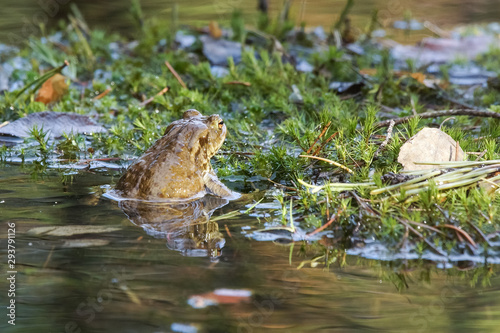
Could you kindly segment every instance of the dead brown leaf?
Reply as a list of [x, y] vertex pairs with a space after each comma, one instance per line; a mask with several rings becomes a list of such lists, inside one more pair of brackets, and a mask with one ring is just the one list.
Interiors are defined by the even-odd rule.
[[47, 105], [51, 103], [56, 102], [61, 99], [63, 95], [67, 92], [68, 86], [65, 81], [66, 77], [60, 74], [56, 74], [50, 78], [45, 82], [43, 84], [38, 92], [36, 99], [37, 102], [41, 102]]
[[216, 39], [218, 39], [222, 37], [222, 31], [216, 21], [211, 21], [209, 24], [209, 30], [210, 36]]
[[377, 71], [377, 69], [375, 68], [364, 68], [359, 70], [360, 74], [373, 76], [376, 75]]
[[418, 81], [418, 82], [423, 84], [426, 77], [423, 73], [419, 72], [415, 72], [417, 73], [411, 73], [410, 76], [414, 79]]

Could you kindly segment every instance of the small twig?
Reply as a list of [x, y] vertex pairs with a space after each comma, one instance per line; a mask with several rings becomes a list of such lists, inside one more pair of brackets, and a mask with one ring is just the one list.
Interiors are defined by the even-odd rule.
[[[457, 110], [451, 109], [453, 110], [447, 110], [426, 112], [418, 114], [418, 118], [419, 117], [423, 119], [428, 118], [432, 118], [446, 116], [456, 115], [460, 115], [476, 117], [483, 117], [500, 118], [500, 113], [491, 111], [479, 110], [469, 109]], [[406, 123], [410, 120], [416, 116], [408, 116], [399, 118], [382, 121], [375, 124], [375, 128], [386, 127], [390, 125], [391, 121], [395, 121], [395, 125]]]
[[169, 89], [169, 87], [165, 87], [153, 97], [147, 99], [139, 104], [140, 106], [144, 106], [152, 102], [156, 96], [160, 96], [166, 93]]
[[165, 61], [165, 64], [170, 71], [175, 77], [184, 89], [188, 89], [187, 88], [181, 77], [179, 75], [171, 65], [168, 61]]
[[488, 246], [492, 246], [492, 245], [484, 233], [475, 225], [469, 220], [467, 220], [468, 224], [479, 234], [488, 245]]
[[353, 98], [355, 98], [362, 95], [363, 94], [362, 92], [358, 92], [358, 93], [342, 96], [339, 97], [340, 100], [347, 100]]
[[231, 232], [230, 231], [227, 225], [228, 224], [223, 225], [225, 226], [225, 229], [229, 237], [232, 238]]
[[[105, 158], [85, 159], [80, 159], [82, 160], [76, 159], [57, 159], [58, 162], [77, 162], [77, 164], [83, 164], [95, 161], [110, 161], [125, 160], [122, 158], [114, 157], [112, 158]], [[127, 160], [132, 160], [136, 158], [127, 158], [129, 159], [124, 159]]]
[[337, 134], [338, 136], [338, 132], [336, 132], [332, 134], [328, 139], [323, 142], [319, 148], [314, 151], [313, 155], [317, 155], [323, 148], [326, 144], [332, 140]]
[[353, 171], [347, 167], [337, 162], [324, 158], [316, 156], [306, 155], [299, 155], [299, 157], [310, 158], [319, 160], [324, 161], [328, 163], [332, 164], [345, 170], [350, 173], [353, 173]]
[[[123, 158], [94, 158], [96, 159], [91, 159], [79, 160], [78, 163], [79, 164], [89, 163], [95, 161], [110, 161], [123, 160]], [[134, 158], [129, 159], [130, 160]]]
[[313, 148], [316, 144], [321, 138], [325, 133], [327, 131], [331, 124], [331, 120], [327, 125], [325, 125], [322, 131], [314, 142], [309, 148], [306, 152], [306, 154], [309, 154], [312, 150]]
[[52, 246], [51, 251], [50, 251], [48, 256], [47, 256], [46, 260], [43, 265], [43, 269], [46, 269], [47, 268], [53, 254], [55, 246]]
[[11, 122], [7, 121], [4, 121], [1, 125], [0, 123], [0, 128], [1, 128], [9, 124]]
[[329, 197], [327, 194], [326, 199], [326, 217], [328, 221], [330, 219], [329, 204]]
[[476, 161], [478, 161], [484, 156], [487, 151], [487, 149], [484, 150], [484, 151], [480, 153], [476, 159]]
[[477, 246], [476, 244], [467, 232], [464, 231], [464, 230], [457, 227], [453, 225], [447, 224], [442, 225], [437, 227], [444, 227], [449, 228], [456, 231], [456, 232], [462, 236], [475, 248], [477, 248]]
[[294, 191], [296, 192], [299, 190], [296, 188], [294, 188], [283, 185], [273, 181], [272, 180], [268, 178], [267, 180], [276, 185], [287, 189], [288, 190]]
[[413, 97], [412, 99], [411, 97], [410, 102], [412, 108], [412, 112], [414, 116], [417, 116], [418, 115], [416, 109], [415, 103]]
[[411, 231], [418, 236], [431, 248], [437, 253], [443, 256], [446, 256], [446, 254], [441, 251], [437, 248], [428, 240], [420, 233], [412, 227], [402, 219], [398, 219], [398, 221], [404, 225]]
[[443, 232], [439, 230], [434, 227], [421, 223], [415, 221], [407, 220], [406, 218], [405, 222], [415, 225], [419, 226], [420, 227], [428, 229], [433, 231], [444, 235], [444, 233]]
[[454, 117], [449, 117], [444, 120], [442, 122], [439, 127], [439, 130], [441, 130], [443, 125], [444, 125], [444, 123], [450, 120], [454, 120], [456, 118]]
[[238, 81], [228, 81], [230, 82], [225, 82], [225, 84], [232, 85], [240, 85], [247, 86], [247, 87], [251, 86], [251, 83], [250, 82]]
[[336, 215], [333, 215], [327, 223], [322, 226], [318, 228], [312, 232], [306, 235], [306, 237], [310, 237], [324, 230], [325, 229], [334, 222], [337, 217], [342, 213], [342, 210], [339, 210]]
[[92, 99], [97, 100], [98, 100], [104, 97], [110, 92], [112, 91], [112, 89], [108, 87], [108, 88], [101, 93], [97, 96]]
[[377, 157], [379, 154], [385, 147], [388, 143], [392, 136], [392, 133], [395, 122], [392, 119], [391, 121], [388, 128], [386, 137], [384, 141], [381, 144], [375, 153], [374, 152], [373, 158]]

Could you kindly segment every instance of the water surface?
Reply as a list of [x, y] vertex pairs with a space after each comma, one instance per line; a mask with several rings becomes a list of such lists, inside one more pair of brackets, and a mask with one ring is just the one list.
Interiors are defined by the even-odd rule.
[[[80, 171], [70, 179], [62, 179], [60, 171], [50, 171], [48, 177], [33, 182], [27, 168], [6, 165], [0, 175], [1, 215], [0, 251], [5, 259], [7, 244], [7, 221], [16, 225], [17, 319], [15, 327], [7, 324], [4, 313], [0, 326], [1, 332], [140, 332], [196, 331], [201, 332], [324, 332], [391, 331], [424, 332], [432, 330], [442, 332], [494, 331], [499, 326], [500, 296], [500, 278], [494, 274], [499, 266], [492, 265], [439, 269], [437, 263], [415, 260], [386, 262], [346, 255], [337, 249], [329, 253], [339, 258], [328, 269], [319, 261], [316, 268], [308, 264], [297, 270], [302, 261], [311, 259], [319, 253], [316, 247], [298, 241], [295, 245], [255, 241], [245, 235], [247, 228], [262, 228], [257, 219], [245, 215], [212, 223], [210, 228], [192, 231], [217, 236], [222, 240], [220, 251], [214, 255], [194, 256], [169, 246], [167, 238], [155, 237], [130, 221], [115, 202], [100, 196], [101, 186], [112, 183], [113, 171], [90, 172]], [[254, 296], [247, 302], [194, 309], [188, 302], [191, 296], [208, 293], [218, 288], [251, 290]], [[33, 229], [48, 226], [61, 226], [109, 228], [113, 231], [65, 236], [33, 235]], [[242, 207], [231, 203], [214, 212], [213, 218]], [[2, 305], [6, 302], [7, 281], [3, 278], [0, 283]], [[2, 272], [8, 271], [3, 259], [0, 264]], [[338, 265], [344, 259], [346, 265]]]

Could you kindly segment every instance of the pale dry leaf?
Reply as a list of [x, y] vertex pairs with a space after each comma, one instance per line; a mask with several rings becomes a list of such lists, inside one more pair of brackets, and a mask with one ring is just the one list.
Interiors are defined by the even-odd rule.
[[101, 133], [106, 132], [106, 129], [88, 116], [74, 113], [57, 112], [49, 111], [43, 111], [30, 114], [13, 122], [8, 124], [0, 129], [0, 135], [6, 135], [20, 137], [29, 137], [31, 130], [35, 125], [43, 129], [44, 132], [48, 132], [48, 136], [52, 138], [59, 138], [65, 133]]
[[104, 233], [117, 231], [121, 229], [120, 227], [111, 226], [89, 225], [72, 225], [70, 226], [57, 226], [37, 227], [30, 230], [27, 233], [31, 235], [39, 235], [62, 236], [70, 236], [83, 234], [87, 234]]
[[415, 164], [415, 162], [437, 162], [460, 161], [464, 160], [465, 154], [459, 145], [457, 148], [457, 142], [447, 134], [440, 130], [435, 128], [424, 128], [407, 141], [401, 148], [398, 158], [398, 162], [402, 164], [405, 171], [428, 169], [432, 169], [436, 166], [428, 165]]
[[62, 246], [64, 248], [83, 248], [90, 247], [105, 246], [109, 244], [110, 242], [109, 240], [99, 239], [72, 239], [70, 240], [66, 240]]

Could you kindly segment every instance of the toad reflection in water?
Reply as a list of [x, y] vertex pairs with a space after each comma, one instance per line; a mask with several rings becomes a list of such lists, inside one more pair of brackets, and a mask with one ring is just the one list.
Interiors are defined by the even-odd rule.
[[202, 198], [194, 201], [173, 203], [148, 202], [135, 200], [124, 200], [119, 202], [119, 206], [133, 223], [143, 228], [147, 234], [156, 238], [163, 238], [167, 239], [167, 248], [174, 250], [179, 251], [184, 255], [198, 257], [208, 256], [212, 259], [218, 258], [221, 254], [222, 249], [225, 244], [225, 240], [219, 231], [219, 227], [217, 223], [209, 220], [215, 210], [227, 204], [229, 200], [209, 195], [207, 195]]
[[214, 210], [225, 205], [230, 200], [239, 198], [240, 194], [232, 191], [219, 180], [212, 168], [210, 160], [220, 148], [226, 137], [226, 126], [219, 115], [204, 116], [196, 110], [192, 109], [184, 112], [182, 119], [172, 122], [167, 128], [163, 137], [157, 141], [136, 161], [131, 165], [119, 180], [115, 189], [107, 193], [108, 197], [120, 201], [119, 205], [133, 223], [142, 226], [151, 236], [167, 238], [168, 247], [181, 251], [187, 255], [206, 255], [217, 257], [224, 242], [216, 223], [208, 221]]

